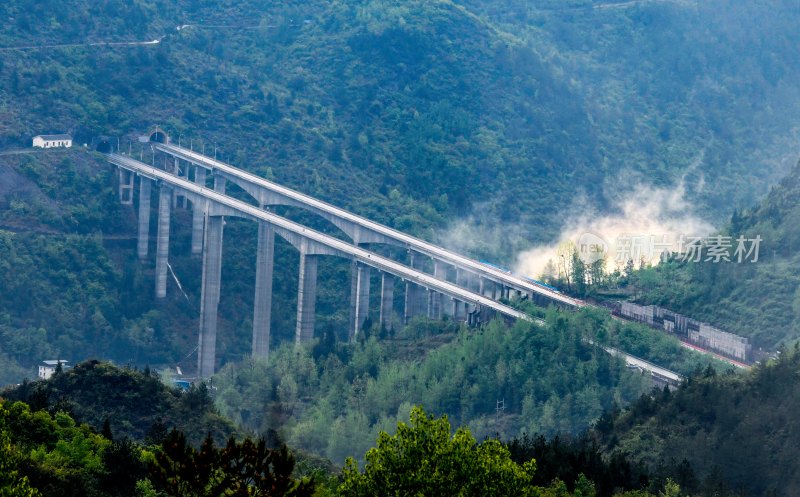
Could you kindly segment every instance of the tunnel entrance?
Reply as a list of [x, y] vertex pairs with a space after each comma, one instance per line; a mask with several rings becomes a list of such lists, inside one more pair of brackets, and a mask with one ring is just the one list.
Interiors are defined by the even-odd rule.
[[150, 135], [150, 141], [152, 142], [165, 143], [165, 144], [169, 143], [169, 136], [165, 133], [164, 132], [159, 130], [155, 132]]
[[106, 154], [111, 153], [112, 149], [111, 142], [107, 139], [100, 139], [96, 147], [96, 151]]

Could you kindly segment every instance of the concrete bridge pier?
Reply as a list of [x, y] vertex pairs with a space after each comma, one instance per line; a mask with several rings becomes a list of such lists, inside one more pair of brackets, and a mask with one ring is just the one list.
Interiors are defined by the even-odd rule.
[[[456, 267], [456, 273], [455, 282], [457, 286], [475, 291], [474, 288], [477, 281], [472, 273]], [[453, 318], [460, 321], [466, 321], [467, 315], [466, 303], [453, 299]]]
[[[198, 255], [202, 253], [203, 245], [203, 236], [205, 216], [204, 207], [193, 201], [192, 208], [193, 213], [192, 224], [191, 254]], [[195, 167], [195, 183], [201, 186], [205, 186], [206, 178], [206, 169], [199, 167]]]
[[[428, 294], [426, 290], [413, 282], [406, 281], [405, 290], [405, 299], [404, 322], [407, 323], [416, 315], [427, 312], [428, 304]], [[409, 266], [413, 268], [422, 270], [424, 266], [424, 260], [422, 255], [409, 250]]]
[[481, 324], [480, 316], [481, 314], [479, 306], [473, 306], [467, 305], [466, 308], [467, 317], [466, 321], [468, 326], [475, 327]]
[[[428, 317], [432, 319], [441, 319], [443, 312], [443, 296], [441, 293], [430, 290], [429, 294]], [[446, 280], [447, 272], [447, 267], [442, 261], [434, 260], [434, 276], [439, 279]]]
[[138, 227], [137, 254], [140, 259], [144, 259], [148, 256], [149, 237], [150, 217], [151, 195], [151, 188], [152, 184], [151, 180], [143, 176], [140, 176], [139, 205]]
[[446, 297], [442, 297], [445, 301], [443, 305], [443, 313], [445, 316], [449, 316], [454, 318], [456, 314], [456, 309], [458, 302], [455, 298], [451, 297]]
[[134, 172], [120, 168], [119, 171], [119, 196], [121, 204], [126, 205], [132, 205], [133, 201], [135, 185], [135, 176]]
[[381, 295], [380, 316], [379, 318], [381, 327], [387, 330], [392, 330], [392, 320], [394, 297], [394, 291], [395, 277], [389, 273], [383, 272], [381, 275]]
[[[220, 298], [224, 216], [206, 214], [202, 272], [200, 322], [200, 329], [198, 347], [198, 377], [203, 378], [208, 378], [214, 375], [216, 358], [216, 338], [218, 322], [218, 307]], [[219, 181], [215, 178], [215, 190], [224, 190], [224, 181]]]
[[454, 302], [454, 307], [453, 316], [455, 320], [463, 322], [467, 319], [467, 308], [468, 304], [454, 299], [453, 304]]
[[317, 291], [317, 270], [318, 256], [301, 250], [300, 255], [299, 283], [298, 288], [296, 333], [295, 338], [296, 344], [310, 341], [314, 336], [316, 295]]
[[215, 373], [215, 355], [218, 313], [218, 306], [220, 297], [221, 281], [222, 249], [224, 218], [220, 216], [207, 216], [203, 259], [200, 320], [200, 331], [198, 347], [198, 377], [203, 378], [209, 378]]
[[[176, 176], [181, 177], [180, 164], [179, 158], [175, 157], [173, 164], [173, 172]], [[183, 196], [177, 193], [173, 196], [173, 200], [172, 208], [178, 208], [181, 204]]]
[[354, 262], [352, 266], [351, 300], [350, 323], [350, 329], [349, 336], [351, 340], [357, 337], [358, 333], [363, 327], [365, 321], [369, 316], [370, 282], [370, 267], [358, 262]]
[[256, 267], [256, 275], [254, 307], [252, 351], [252, 356], [258, 358], [267, 358], [269, 354], [270, 340], [271, 312], [273, 281], [274, 251], [274, 242], [275, 236], [274, 229], [270, 223], [260, 222], [258, 229], [258, 241]]
[[161, 299], [166, 298], [166, 291], [167, 281], [170, 223], [170, 213], [173, 193], [172, 188], [166, 185], [162, 184], [159, 191], [159, 205], [158, 216], [157, 239], [156, 265], [155, 269], [156, 281], [156, 298]]

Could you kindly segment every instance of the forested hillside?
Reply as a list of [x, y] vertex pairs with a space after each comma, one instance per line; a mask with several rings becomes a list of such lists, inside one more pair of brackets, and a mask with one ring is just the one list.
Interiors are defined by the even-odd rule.
[[659, 304], [709, 322], [735, 333], [752, 338], [756, 347], [773, 350], [779, 345], [795, 343], [800, 335], [798, 326], [800, 311], [800, 275], [797, 270], [800, 241], [800, 210], [800, 166], [796, 166], [767, 196], [760, 205], [748, 209], [735, 211], [721, 233], [734, 239], [742, 235], [751, 238], [762, 237], [758, 261], [745, 263], [682, 262], [678, 259], [638, 272], [632, 280], [631, 287], [642, 301]]
[[99, 134], [124, 135], [157, 123], [178, 134], [216, 144], [225, 158], [388, 223], [436, 239], [450, 222], [471, 214], [469, 220], [501, 235], [502, 246], [466, 243], [485, 254], [509, 258], [517, 250], [555, 235], [566, 214], [577, 195], [601, 210], [613, 204], [624, 187], [639, 183], [673, 184], [688, 172], [692, 198], [704, 215], [720, 220], [730, 208], [751, 201], [786, 170], [784, 141], [795, 124], [793, 76], [798, 73], [795, 58], [787, 56], [795, 38], [796, 13], [786, 1], [750, 7], [719, 0], [705, 3], [633, 2], [630, 8], [591, 8], [592, 2], [524, 4], [510, 1], [460, 2], [318, 2], [288, 3], [176, 1], [142, 2], [103, 1], [90, 8], [79, 2], [9, 2], [0, 7], [0, 15], [12, 21], [0, 28], [5, 47], [105, 41], [162, 40], [159, 44], [134, 47], [78, 47], [0, 51], [5, 144], [19, 144], [40, 131], [72, 131], [82, 143]]
[[[301, 3], [270, 5], [254, 2], [103, 2], [93, 5], [46, 2], [4, 2], [0, 14], [11, 21], [0, 28], [4, 48], [160, 39], [158, 44], [135, 46], [78, 46], [0, 50], [4, 118], [0, 141], [9, 147], [21, 146], [37, 132], [72, 131], [80, 145], [99, 135], [123, 135], [122, 144], [155, 123], [208, 152], [216, 143], [221, 158], [412, 233], [468, 249], [473, 256], [508, 260], [515, 251], [555, 235], [563, 221], [575, 213], [570, 200], [576, 195], [602, 207], [613, 206], [617, 185], [629, 180], [669, 184], [686, 171], [694, 181], [704, 176], [715, 188], [689, 190], [712, 218], [727, 217], [732, 205], [721, 205], [713, 198], [745, 199], [761, 188], [759, 180], [781, 172], [770, 144], [789, 129], [794, 115], [785, 82], [792, 80], [794, 57], [782, 57], [777, 39], [791, 40], [793, 11], [778, 1], [757, 14], [748, 7], [712, 2], [699, 6], [665, 2], [640, 2], [629, 8], [589, 8], [588, 3], [522, 5], [511, 2]], [[106, 257], [115, 262], [90, 273], [103, 290], [90, 297], [46, 289], [87, 281], [86, 268], [60, 266], [62, 280], [32, 268], [54, 266], [60, 249], [35, 252], [35, 246], [53, 238], [26, 233], [33, 228], [59, 234], [57, 247], [85, 243], [62, 235], [102, 231], [104, 235], [133, 236], [133, 213], [116, 205], [107, 165], [56, 154], [3, 157], [3, 225], [20, 232], [5, 250], [23, 275], [7, 272], [9, 289], [38, 279], [44, 287], [26, 307], [7, 302], [6, 327], [31, 331], [4, 344], [4, 351], [28, 366], [47, 353], [71, 353], [76, 347], [62, 337], [103, 326], [128, 330], [129, 341], [118, 357], [137, 362], [176, 362], [190, 350], [192, 303], [172, 303], [181, 310], [149, 313], [149, 271], [134, 264], [128, 251]], [[252, 227], [231, 223], [225, 267], [220, 351], [245, 350], [251, 297], [250, 260], [242, 257], [255, 242]], [[291, 335], [295, 259], [291, 248], [279, 246], [275, 337]], [[320, 326], [341, 334], [348, 317], [335, 305], [343, 295], [322, 289]], [[192, 296], [200, 280], [195, 264], [177, 257], [173, 266]], [[322, 272], [332, 289], [346, 288], [347, 264], [333, 264]], [[169, 357], [149, 346], [166, 330], [182, 335]], [[43, 308], [68, 297], [90, 303], [60, 305], [63, 324]], [[746, 38], [735, 38], [734, 22], [753, 26]], [[177, 229], [175, 251], [186, 242]], [[678, 31], [687, 33], [684, 40], [668, 38]], [[740, 107], [725, 97], [739, 94]], [[757, 45], [757, 32], [771, 34]]]
[[[710, 371], [703, 377], [697, 377], [673, 393], [665, 392], [643, 398], [621, 413], [605, 416], [596, 426], [594, 431], [607, 450], [621, 450], [634, 460], [641, 458], [653, 467], [671, 460], [688, 459], [698, 475], [695, 485], [710, 475], [719, 484], [725, 480], [733, 488], [758, 496], [771, 489], [780, 495], [796, 495], [800, 490], [797, 471], [796, 452], [800, 434], [797, 423], [798, 375], [800, 371], [800, 354], [796, 348], [785, 350], [780, 359], [757, 367], [750, 376], [718, 375]], [[695, 492], [698, 486], [685, 490]]]
[[[745, 4], [730, 0], [593, 2], [585, 0], [341, 1], [275, 2], [215, 0], [17, 0], [0, 3], [0, 222], [0, 384], [20, 383], [41, 359], [108, 359], [138, 367], [195, 369], [201, 260], [189, 255], [189, 211], [174, 209], [169, 262], [186, 295], [170, 280], [167, 300], [154, 302], [153, 261], [135, 259], [135, 209], [117, 202], [112, 166], [91, 150], [101, 135], [147, 159], [149, 150], [136, 139], [157, 124], [176, 140], [248, 170], [422, 238], [457, 248], [476, 258], [509, 263], [519, 251], [554, 239], [570, 219], [616, 212], [621, 199], [641, 184], [671, 190], [683, 186], [690, 215], [703, 216], [731, 234], [763, 237], [759, 263], [738, 265], [668, 263], [629, 275], [626, 292], [749, 337], [765, 349], [797, 339], [800, 294], [797, 270], [799, 170], [795, 170], [756, 207], [747, 209], [788, 171], [799, 113], [798, 9], [789, 0]], [[648, 381], [586, 340], [616, 346], [687, 375], [712, 363], [691, 355], [671, 338], [611, 320], [603, 311], [567, 313], [532, 308], [546, 323], [490, 324], [477, 331], [423, 319], [387, 331], [372, 326], [357, 343], [345, 343], [351, 270], [348, 261], [326, 258], [320, 263], [316, 341], [307, 348], [292, 348], [297, 290], [297, 253], [286, 241], [276, 241], [271, 359], [249, 361], [256, 227], [233, 218], [226, 222], [214, 400], [221, 411], [250, 433], [270, 433], [341, 464], [348, 455], [364, 461], [380, 430], [392, 431], [417, 405], [471, 429], [475, 436], [576, 433], [592, 425], [609, 454], [616, 448], [654, 463], [691, 456], [699, 478], [715, 475], [753, 491], [795, 489], [791, 468], [793, 435], [789, 413], [796, 352], [747, 376], [712, 371], [674, 393], [648, 397], [622, 413], [616, 411], [650, 389]], [[46, 384], [25, 384], [9, 395], [51, 410], [37, 417], [20, 404], [0, 403], [0, 424], [18, 418], [51, 431], [40, 441], [15, 438], [1, 425], [0, 464], [28, 465], [47, 483], [64, 463], [91, 469], [74, 477], [103, 482], [111, 442], [58, 411], [72, 409], [79, 422], [108, 423], [113, 432], [140, 438], [161, 414], [177, 417], [196, 407], [207, 416], [197, 425], [223, 436], [231, 427], [212, 409], [208, 390], [181, 395], [163, 389], [156, 376], [89, 363]], [[59, 132], [74, 134], [74, 150], [29, 151], [32, 135]], [[160, 401], [148, 403], [121, 395], [116, 410], [92, 402], [93, 389], [112, 396], [133, 388], [152, 391]], [[332, 226], [290, 207], [278, 212], [332, 233]], [[508, 471], [530, 484], [527, 447]], [[611, 469], [633, 490], [636, 478], [623, 463]], [[482, 449], [507, 457], [492, 441], [480, 449], [475, 440], [462, 436], [473, 453]], [[72, 447], [59, 438], [83, 444], [83, 455], [58, 459]], [[149, 450], [131, 447], [141, 476]], [[706, 492], [689, 478], [680, 482], [689, 493]], [[414, 421], [443, 429], [415, 410]], [[674, 476], [683, 468], [676, 462], [659, 477]], [[753, 468], [769, 476], [747, 482]], [[649, 489], [668, 492], [663, 477]], [[115, 427], [124, 410], [136, 415]], [[744, 411], [771, 421], [763, 426]], [[771, 465], [769, 449], [784, 463]], [[753, 453], [752, 468], [740, 455]], [[618, 490], [604, 483], [604, 496]], [[722, 459], [714, 447], [733, 453]], [[363, 478], [350, 467], [352, 482]], [[565, 483], [577, 488], [578, 474]]]
[[720, 222], [735, 207], [749, 206], [787, 172], [796, 159], [793, 130], [797, 125], [797, 89], [789, 75], [800, 71], [800, 60], [786, 56], [788, 47], [799, 42], [795, 4], [790, 0], [773, 0], [763, 3], [745, 3], [732, 0], [689, 1], [549, 0], [530, 2], [523, 0], [462, 0], [464, 5], [505, 29], [517, 33], [540, 52], [552, 53], [559, 67], [570, 79], [570, 87], [582, 98], [598, 140], [598, 150], [609, 193], [621, 185], [643, 182], [674, 186], [676, 177], [686, 174], [687, 201], [709, 219]]
[[78, 422], [87, 424], [99, 432], [105, 430], [118, 437], [149, 443], [159, 443], [170, 429], [179, 429], [185, 433], [189, 442], [197, 447], [210, 434], [219, 443], [223, 443], [231, 436], [237, 434], [237, 429], [232, 423], [217, 413], [208, 385], [200, 384], [184, 392], [175, 387], [167, 386], [157, 374], [148, 368], [142, 371], [121, 368], [96, 361], [87, 361], [52, 377], [49, 381], [27, 382], [16, 387], [3, 390], [0, 395], [10, 401], [23, 401], [34, 410], [46, 410], [54, 414], [60, 411], [68, 413]]
[[[652, 337], [642, 327], [621, 325], [601, 312], [562, 313], [550, 310], [543, 325], [521, 322], [510, 328], [498, 320], [479, 331], [417, 320], [397, 334], [372, 336], [353, 345], [336, 345], [329, 336], [311, 350], [299, 351], [289, 344], [278, 350], [270, 361], [245, 361], [224, 367], [214, 379], [219, 391], [217, 399], [221, 412], [251, 431], [262, 433], [272, 428], [281, 432], [291, 446], [321, 454], [340, 464], [347, 456], [364, 454], [379, 430], [390, 431], [397, 421], [405, 419], [413, 405], [421, 405], [435, 415], [446, 414], [458, 425], [467, 427], [480, 439], [491, 435], [509, 439], [524, 434], [578, 434], [613, 406], [624, 406], [653, 387], [651, 378], [626, 368], [624, 362], [587, 343], [587, 339], [622, 347], [657, 363], [669, 365], [688, 375], [713, 363], [683, 349], [674, 338]], [[714, 363], [721, 371], [725, 369], [721, 363]]]

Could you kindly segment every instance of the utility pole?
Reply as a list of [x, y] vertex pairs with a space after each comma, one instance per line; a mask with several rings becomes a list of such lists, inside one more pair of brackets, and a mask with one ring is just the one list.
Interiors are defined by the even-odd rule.
[[496, 403], [496, 425], [499, 425], [499, 421], [501, 416], [501, 414], [503, 414], [505, 410], [505, 402], [504, 398], [501, 400], [497, 400]]

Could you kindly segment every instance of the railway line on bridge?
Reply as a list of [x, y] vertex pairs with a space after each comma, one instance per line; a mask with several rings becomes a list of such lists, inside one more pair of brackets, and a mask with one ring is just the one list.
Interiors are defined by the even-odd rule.
[[[542, 322], [500, 301], [513, 296], [542, 300], [577, 309], [588, 304], [546, 287], [408, 235], [188, 149], [169, 144], [168, 139], [153, 144], [154, 149], [175, 158], [173, 172], [150, 165], [120, 153], [106, 153], [107, 160], [120, 170], [120, 199], [127, 204], [133, 204], [135, 181], [139, 177], [139, 207], [138, 254], [141, 259], [148, 253], [151, 187], [156, 184], [159, 192], [156, 258], [156, 298], [165, 297], [168, 267], [170, 209], [180, 196], [190, 200], [193, 212], [192, 253], [202, 253], [203, 260], [198, 355], [198, 377], [207, 378], [214, 374], [217, 315], [221, 281], [223, 217], [227, 216], [244, 218], [258, 223], [259, 229], [256, 271], [256, 290], [253, 326], [253, 356], [265, 357], [269, 350], [274, 234], [280, 235], [298, 249], [300, 256], [297, 320], [295, 338], [298, 344], [314, 337], [317, 256], [337, 256], [353, 260], [350, 338], [354, 337], [369, 312], [369, 292], [370, 268], [381, 274], [380, 324], [389, 326], [393, 309], [395, 278], [405, 282], [404, 320], [420, 313], [437, 319], [446, 314], [470, 324], [479, 324], [498, 314], [510, 320], [519, 319]], [[271, 212], [271, 205], [289, 205], [303, 207], [331, 221], [351, 238], [350, 242], [320, 232]], [[616, 349], [603, 347], [606, 352], [623, 358], [629, 366], [648, 372], [661, 381], [677, 384], [683, 380], [682, 376]], [[407, 248], [410, 263], [399, 262], [370, 250], [367, 244], [385, 243]], [[227, 195], [224, 187], [229, 180], [256, 199], [257, 206]], [[433, 259], [433, 274], [426, 272], [418, 261], [425, 258]], [[448, 268], [455, 268], [455, 282], [448, 281]], [[189, 167], [194, 167], [194, 180], [190, 180]], [[213, 189], [206, 185], [210, 175], [213, 180]], [[182, 173], [180, 161], [186, 163]]]
[[572, 307], [580, 307], [585, 304], [578, 300], [527, 280], [438, 246], [362, 217], [304, 194], [265, 179], [189, 149], [169, 143], [157, 142], [153, 144], [156, 149], [179, 159], [221, 175], [236, 183], [256, 199], [267, 200], [272, 204], [294, 205], [318, 213], [345, 231], [355, 243], [387, 243], [402, 246], [419, 254], [452, 265], [481, 277], [500, 283], [508, 288], [521, 292], [537, 294], [555, 303]]

